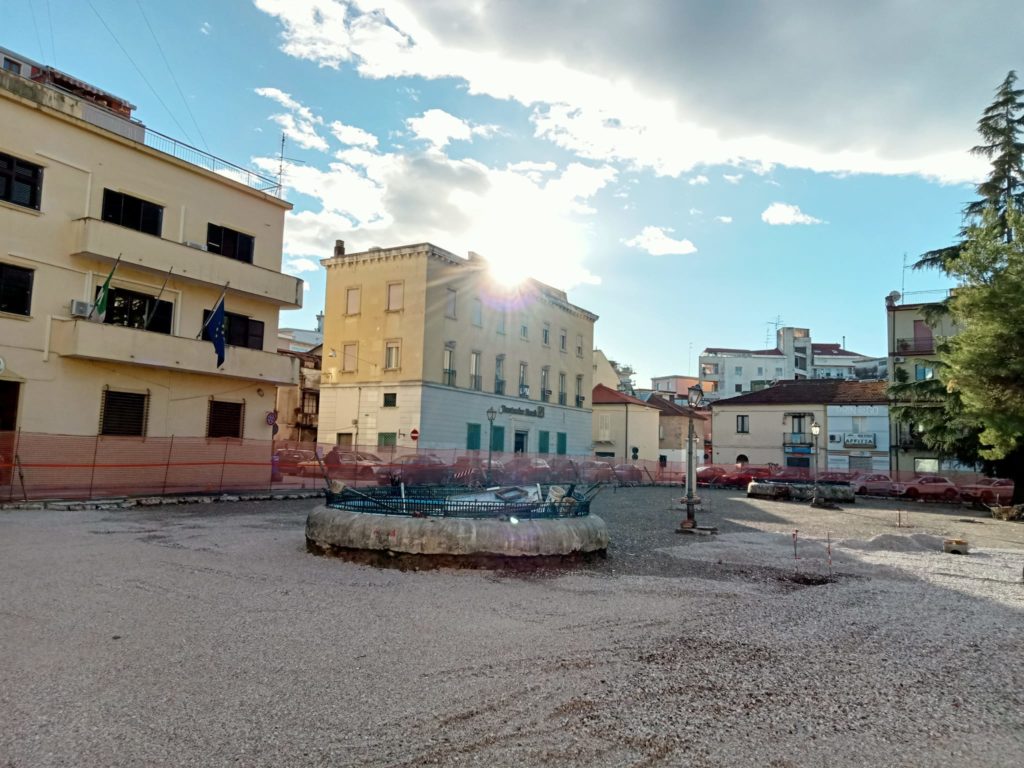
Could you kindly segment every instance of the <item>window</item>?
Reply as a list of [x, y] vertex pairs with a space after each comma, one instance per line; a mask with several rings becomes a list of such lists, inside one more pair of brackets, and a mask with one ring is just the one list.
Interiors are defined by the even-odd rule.
[[860, 434], [869, 432], [869, 416], [851, 416], [852, 428], [852, 432]]
[[253, 263], [254, 247], [254, 236], [241, 233], [229, 228], [209, 223], [208, 227], [207, 246], [209, 252], [214, 253], [246, 263]]
[[313, 415], [318, 414], [319, 408], [319, 392], [304, 392], [302, 399], [302, 414]]
[[602, 413], [598, 415], [598, 440], [605, 442], [609, 442], [611, 438], [611, 416], [607, 413]]
[[781, 367], [776, 367], [775, 369], [775, 373], [776, 377], [780, 377], [784, 375], [784, 369]]
[[504, 436], [505, 430], [504, 426], [493, 425], [491, 429], [491, 450], [498, 452], [504, 452]]
[[559, 347], [561, 352], [567, 352], [567, 333], [566, 329], [561, 329], [559, 336]]
[[466, 450], [479, 450], [481, 443], [481, 425], [478, 423], [467, 423], [467, 427]]
[[566, 405], [567, 398], [566, 381], [566, 374], [563, 372], [559, 372], [559, 386], [558, 390], [559, 394], [558, 401], [559, 405]]
[[24, 207], [39, 210], [41, 201], [42, 167], [19, 159], [6, 154], [0, 153], [0, 200]]
[[21, 75], [21, 70], [22, 66], [20, 62], [15, 61], [7, 57], [3, 57], [3, 69], [16, 75]]
[[351, 287], [346, 290], [346, 315], [356, 315], [360, 314], [361, 302], [361, 289], [358, 287]]
[[919, 364], [915, 366], [915, 380], [920, 381], [933, 379], [934, 375], [934, 368]]
[[575, 386], [575, 402], [577, 408], [583, 407], [585, 399], [583, 392], [583, 376], [577, 374]]
[[528, 371], [528, 366], [526, 362], [520, 362], [519, 367], [519, 397], [529, 398]]
[[377, 447], [393, 447], [397, 445], [397, 433], [393, 432], [379, 432], [377, 438]]
[[550, 451], [550, 433], [547, 431], [538, 431], [538, 453], [543, 454], [548, 454]]
[[243, 438], [244, 410], [244, 403], [212, 400], [209, 403], [207, 425], [207, 437], [212, 438], [226, 437], [237, 438]]
[[[262, 350], [264, 337], [264, 323], [242, 315], [225, 312], [225, 340], [228, 345]], [[203, 311], [203, 326], [202, 339], [209, 341], [209, 330], [206, 324], [211, 313], [209, 309]]]
[[398, 311], [403, 309], [404, 291], [404, 284], [400, 282], [387, 283], [386, 306], [386, 311]]
[[472, 324], [478, 327], [482, 327], [483, 323], [482, 314], [482, 303], [480, 299], [473, 299], [472, 306]]
[[742, 366], [735, 366], [734, 371], [735, 375], [740, 376], [742, 376], [743, 372], [743, 370]]
[[342, 371], [347, 372], [353, 372], [357, 371], [358, 355], [358, 344], [354, 342], [344, 344], [342, 351]]
[[446, 307], [446, 317], [453, 319], [457, 317], [456, 313], [457, 307], [457, 290], [453, 288], [447, 288]]
[[576, 335], [576, 356], [582, 359], [583, 355], [583, 339], [582, 335]]
[[801, 414], [792, 416], [792, 434], [801, 434], [801, 435], [805, 433], [805, 424], [806, 416]]
[[385, 343], [385, 364], [384, 366], [386, 370], [396, 370], [400, 368], [400, 342], [396, 341], [390, 341]]
[[659, 422], [658, 432], [659, 434], [659, 440], [664, 440], [665, 438], [665, 432], [664, 425]]
[[26, 316], [30, 316], [34, 271], [11, 265], [0, 263], [0, 312], [4, 312]]
[[506, 319], [503, 313], [498, 317], [497, 330], [498, 335], [505, 335], [506, 331]]
[[470, 354], [470, 388], [478, 391], [482, 390], [481, 359], [481, 353], [475, 351]]
[[739, 393], [743, 391], [742, 388], [742, 384], [736, 384], [735, 387], [735, 392]]
[[[168, 301], [159, 300], [150, 295], [119, 288], [110, 288], [108, 296], [107, 312], [104, 319], [105, 323], [146, 330], [167, 334], [171, 334], [171, 327], [173, 304]], [[97, 286], [96, 293], [97, 299], [102, 288]]]
[[505, 394], [504, 362], [504, 355], [498, 355], [495, 360], [495, 386], [494, 390], [495, 394]]
[[383, 393], [383, 407], [388, 408], [392, 408], [397, 407], [397, 393], [391, 392]]
[[551, 393], [549, 387], [549, 367], [545, 366], [541, 370], [541, 379], [540, 383], [541, 391], [541, 400], [548, 403]]
[[758, 367], [757, 368], [757, 376], [761, 377], [762, 376], [764, 375], [764, 368], [760, 366]]
[[451, 386], [455, 386], [456, 378], [456, 373], [453, 361], [454, 350], [448, 347], [443, 350], [443, 360], [442, 383]]
[[100, 418], [100, 435], [119, 436], [145, 436], [147, 423], [149, 394], [115, 391], [107, 389], [103, 393]]
[[559, 455], [565, 455], [567, 452], [567, 433], [563, 432], [558, 432], [556, 435], [556, 453]]
[[126, 194], [104, 189], [102, 208], [102, 220], [113, 223], [159, 237], [161, 235], [163, 207]]
[[550, 346], [550, 324], [545, 323], [542, 329], [542, 344], [545, 346]]
[[736, 415], [736, 433], [749, 433], [749, 415]]
[[521, 323], [520, 330], [520, 338], [527, 341], [529, 337], [528, 332], [528, 326], [525, 322]]

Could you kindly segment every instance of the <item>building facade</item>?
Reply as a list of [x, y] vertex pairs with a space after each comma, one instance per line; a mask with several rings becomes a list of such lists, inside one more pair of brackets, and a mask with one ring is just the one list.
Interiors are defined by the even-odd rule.
[[[466, 260], [428, 243], [347, 254], [339, 240], [333, 257], [321, 261], [327, 271], [323, 373], [320, 392], [319, 441], [362, 446], [473, 450], [551, 454], [588, 454], [591, 448], [590, 394], [593, 369], [593, 327], [597, 316], [569, 302], [564, 292], [532, 280], [510, 288], [493, 280], [486, 261], [472, 252]], [[492, 426], [486, 416], [491, 407], [497, 413]]]
[[670, 399], [681, 398], [687, 398], [689, 388], [700, 383], [699, 377], [678, 375], [654, 377], [651, 380], [651, 390], [655, 393], [659, 394]]
[[[826, 470], [832, 462], [834, 470], [845, 463], [848, 468], [855, 468], [867, 457], [875, 470], [888, 470], [888, 452], [878, 446], [887, 430], [887, 404], [886, 383], [881, 381], [864, 382], [821, 379], [783, 381], [759, 391], [721, 400], [712, 404], [714, 443], [714, 463], [774, 464], [785, 467]], [[816, 422], [821, 428], [816, 439], [811, 427]]]
[[710, 447], [709, 414], [654, 394], [646, 398], [645, 403], [659, 410], [659, 461], [664, 457], [664, 461], [683, 463], [687, 461], [687, 444], [689, 432], [689, 424], [692, 417], [694, 432], [694, 444], [692, 448], [698, 465], [711, 455], [706, 452]]
[[641, 400], [599, 383], [593, 390], [593, 443], [595, 456], [623, 462], [638, 460], [656, 461], [660, 454], [659, 427], [659, 410]]
[[[0, 72], [0, 253], [0, 431], [120, 437], [175, 436], [270, 438], [275, 386], [296, 382], [296, 361], [275, 354], [279, 309], [301, 307], [302, 281], [281, 273], [284, 214], [291, 206], [277, 197], [273, 182], [155, 133], [133, 118], [130, 103], [53, 69], [4, 51], [12, 65]], [[206, 323], [221, 296], [224, 300], [226, 355], [220, 366]]]

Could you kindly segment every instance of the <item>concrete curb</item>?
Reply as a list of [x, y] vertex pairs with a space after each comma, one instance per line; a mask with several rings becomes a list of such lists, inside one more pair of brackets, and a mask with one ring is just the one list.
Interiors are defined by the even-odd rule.
[[9, 502], [0, 504], [0, 511], [28, 510], [56, 510], [69, 511], [126, 509], [155, 506], [220, 503], [226, 502], [309, 499], [323, 497], [323, 490], [297, 490], [299, 491], [203, 495], [205, 494], [194, 494], [171, 496], [118, 497], [86, 500], [44, 500], [24, 502]]

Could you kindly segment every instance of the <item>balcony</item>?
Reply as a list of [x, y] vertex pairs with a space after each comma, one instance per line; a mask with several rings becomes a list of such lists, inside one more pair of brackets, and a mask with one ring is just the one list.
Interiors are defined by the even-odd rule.
[[444, 369], [442, 372], [442, 384], [452, 387], [456, 387], [456, 371], [452, 369]]
[[814, 437], [811, 433], [797, 432], [783, 432], [783, 446], [813, 446], [814, 442]]
[[896, 341], [895, 354], [900, 355], [927, 355], [934, 354], [936, 345], [934, 338], [898, 338]]
[[550, 401], [551, 394], [551, 390], [547, 389], [541, 389], [541, 401], [546, 403]]
[[271, 302], [283, 308], [300, 308], [302, 304], [302, 281], [290, 275], [225, 257], [97, 219], [83, 218], [72, 222], [75, 229], [73, 254], [100, 258], [113, 263], [120, 255], [121, 263], [150, 271], [155, 275], [163, 276], [173, 267], [173, 278], [203, 285], [220, 287], [229, 284], [229, 293]]
[[558, 404], [564, 406], [567, 402], [567, 392], [559, 392], [558, 397]]
[[177, 371], [187, 374], [199, 374], [283, 385], [298, 385], [298, 361], [293, 357], [228, 345], [225, 363], [219, 370], [216, 366], [216, 354], [210, 342], [97, 322], [54, 318], [49, 347], [51, 351], [64, 357], [94, 360], [110, 363], [134, 365]]
[[582, 408], [584, 404], [586, 397], [578, 395], [575, 398], [575, 407]]
[[505, 395], [505, 385], [506, 383], [504, 379], [495, 379], [494, 393], [500, 395]]
[[478, 375], [470, 375], [470, 388], [477, 391], [482, 391], [482, 376]]

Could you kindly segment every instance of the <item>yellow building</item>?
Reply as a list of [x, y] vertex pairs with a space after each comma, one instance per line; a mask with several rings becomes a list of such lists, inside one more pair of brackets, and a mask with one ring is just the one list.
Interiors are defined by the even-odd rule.
[[[320, 393], [319, 441], [346, 445], [414, 447], [413, 434], [418, 435], [420, 448], [486, 450], [489, 431], [494, 451], [566, 454], [591, 452], [591, 412], [588, 399], [591, 390], [594, 314], [570, 303], [564, 292], [532, 280], [510, 288], [492, 280], [486, 261], [472, 252], [467, 260], [427, 243], [348, 254], [339, 240], [333, 257], [321, 261], [327, 271], [323, 368]], [[486, 415], [491, 407], [496, 413], [492, 431]]]
[[[275, 183], [149, 130], [131, 116], [131, 104], [51, 68], [4, 50], [5, 68], [0, 74], [0, 347], [0, 431], [75, 435], [241, 437], [270, 439], [276, 385], [297, 383], [297, 361], [276, 354], [279, 309], [301, 307], [302, 281], [281, 273], [284, 214], [291, 206], [275, 196]], [[225, 288], [227, 358], [219, 368], [212, 342], [196, 338]], [[94, 307], [109, 276], [106, 311], [102, 320]]]
[[[927, 319], [926, 314], [929, 307], [935, 308], [939, 302], [935, 292], [923, 295], [936, 299], [932, 301], [917, 301], [912, 297], [901, 296], [898, 292], [893, 292], [886, 298], [889, 365], [889, 382], [924, 381], [935, 377], [937, 346], [944, 340], [958, 334], [958, 329], [947, 312], [934, 319]], [[926, 447], [914, 425], [891, 420], [891, 461], [894, 472], [940, 472], [940, 459], [935, 451]]]

